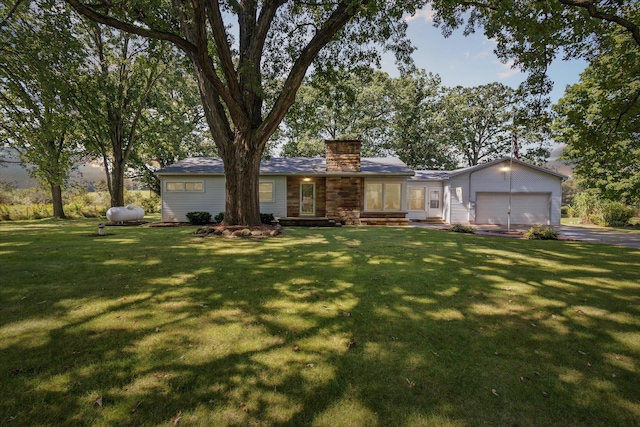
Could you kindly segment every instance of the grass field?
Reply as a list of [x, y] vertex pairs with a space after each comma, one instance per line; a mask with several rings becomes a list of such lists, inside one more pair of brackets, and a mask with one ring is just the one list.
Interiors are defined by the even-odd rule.
[[135, 426], [155, 425], [474, 426], [640, 426], [640, 250], [575, 242], [514, 240], [409, 228], [286, 229], [284, 236], [260, 240], [237, 240], [193, 237], [194, 228], [107, 227], [108, 236], [94, 237], [98, 220], [0, 222], [0, 423], [24, 426], [60, 425]]

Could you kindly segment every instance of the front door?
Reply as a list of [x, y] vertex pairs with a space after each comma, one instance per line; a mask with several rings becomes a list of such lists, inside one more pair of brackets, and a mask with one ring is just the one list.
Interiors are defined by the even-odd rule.
[[428, 217], [442, 217], [441, 200], [441, 189], [429, 189], [428, 192], [429, 196], [428, 203]]
[[301, 183], [300, 190], [300, 216], [315, 216], [316, 207], [315, 204], [315, 183]]

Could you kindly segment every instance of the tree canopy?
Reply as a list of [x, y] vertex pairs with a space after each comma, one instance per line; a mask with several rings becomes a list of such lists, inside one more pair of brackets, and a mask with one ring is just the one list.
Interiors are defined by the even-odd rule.
[[73, 35], [71, 19], [65, 13], [49, 14], [52, 9], [61, 8], [65, 6], [49, 2], [41, 5], [34, 5], [28, 10], [18, 7], [20, 3], [15, 3], [2, 22], [5, 31], [0, 32], [0, 128], [0, 141], [19, 152], [21, 162], [32, 167], [31, 174], [50, 187], [55, 217], [64, 217], [61, 188], [65, 185], [71, 169], [81, 152], [76, 124], [78, 119], [73, 100], [73, 83], [85, 58], [81, 47]]
[[640, 202], [640, 83], [640, 50], [633, 46], [633, 41], [626, 33], [618, 31], [611, 42], [610, 48], [599, 53], [581, 75], [579, 83], [568, 87], [564, 96], [554, 108], [559, 116], [554, 124], [555, 140], [567, 144], [562, 157], [575, 165], [574, 171], [581, 186], [588, 188], [596, 188], [607, 198], [633, 204]]

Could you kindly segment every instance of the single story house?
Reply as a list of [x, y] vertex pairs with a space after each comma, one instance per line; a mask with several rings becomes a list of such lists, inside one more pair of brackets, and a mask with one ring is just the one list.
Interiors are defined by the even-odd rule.
[[[359, 141], [326, 141], [326, 156], [322, 158], [275, 158], [261, 161], [259, 191], [261, 213], [271, 213], [283, 222], [295, 219], [312, 223], [316, 220], [335, 220], [347, 225], [382, 224], [405, 225], [411, 220], [435, 219], [451, 224], [506, 224], [510, 197], [512, 224], [535, 224], [556, 225], [560, 223], [561, 186], [564, 176], [551, 171], [516, 160], [506, 158], [468, 168], [451, 171], [414, 171], [398, 158], [361, 158]], [[225, 181], [223, 164], [220, 158], [188, 158], [158, 171], [162, 190], [162, 220], [166, 222], [187, 222], [186, 213], [193, 211], [207, 211], [214, 215], [225, 210]]]

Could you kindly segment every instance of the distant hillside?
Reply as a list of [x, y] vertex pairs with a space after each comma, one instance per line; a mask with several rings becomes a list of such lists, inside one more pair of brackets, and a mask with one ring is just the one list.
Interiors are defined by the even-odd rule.
[[[0, 148], [0, 157], [10, 163], [4, 162], [0, 163], [0, 180], [7, 180], [15, 182], [18, 188], [29, 188], [38, 184], [29, 174], [28, 170], [18, 163], [14, 163], [18, 160], [16, 155], [5, 149]], [[72, 172], [71, 177], [72, 182], [97, 182], [105, 179], [105, 172], [103, 167], [97, 162], [90, 162], [77, 165], [77, 169]]]

